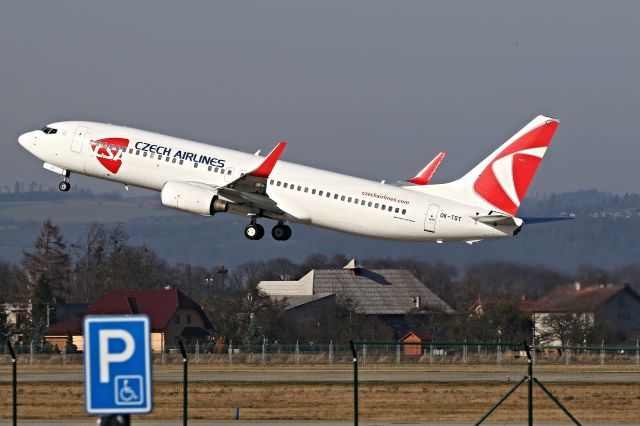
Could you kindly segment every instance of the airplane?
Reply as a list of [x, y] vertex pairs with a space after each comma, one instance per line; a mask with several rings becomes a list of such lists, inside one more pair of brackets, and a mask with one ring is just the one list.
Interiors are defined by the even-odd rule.
[[246, 216], [249, 220], [243, 234], [250, 240], [260, 240], [266, 232], [258, 220], [269, 219], [277, 221], [271, 232], [275, 240], [284, 241], [291, 237], [290, 223], [309, 225], [367, 237], [392, 240], [437, 242], [464, 241], [471, 244], [482, 240], [517, 235], [525, 224], [562, 220], [567, 218], [520, 218], [515, 215], [558, 126], [558, 119], [539, 115], [457, 181], [443, 184], [428, 184], [446, 153], [441, 153], [413, 178], [406, 181], [387, 184], [279, 160], [287, 142], [281, 142], [265, 157], [229, 149], [117, 125], [83, 121], [67, 121], [48, 124], [41, 129], [22, 134], [18, 139], [20, 145], [44, 163], [43, 168], [63, 176], [58, 189], [69, 192], [71, 174], [76, 173], [101, 179], [158, 191], [163, 205], [182, 211], [207, 216], [226, 212]]

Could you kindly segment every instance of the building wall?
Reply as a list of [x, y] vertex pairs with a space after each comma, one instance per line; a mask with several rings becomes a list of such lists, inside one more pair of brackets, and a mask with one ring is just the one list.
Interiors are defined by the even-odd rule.
[[[568, 313], [544, 313], [538, 312], [532, 314], [533, 331], [534, 343], [536, 344], [540, 343], [541, 336], [546, 335], [550, 330], [550, 328], [544, 325], [547, 319], [555, 315], [556, 316], [566, 315]], [[594, 313], [587, 312], [585, 313], [576, 313], [576, 315], [581, 315], [585, 317], [585, 320], [593, 325], [595, 317]], [[557, 338], [553, 340], [544, 342], [544, 344], [558, 346], [562, 345], [561, 339]], [[574, 343], [582, 343], [580, 342], [571, 342]]]
[[602, 305], [597, 312], [597, 320], [605, 325], [611, 331], [616, 334], [621, 338], [633, 339], [640, 338], [640, 301], [627, 291], [622, 291]]
[[176, 312], [169, 323], [165, 331], [166, 345], [173, 345], [177, 344], [178, 339], [185, 327], [199, 327], [204, 328], [205, 324], [203, 319], [197, 310], [190, 308], [179, 308]]

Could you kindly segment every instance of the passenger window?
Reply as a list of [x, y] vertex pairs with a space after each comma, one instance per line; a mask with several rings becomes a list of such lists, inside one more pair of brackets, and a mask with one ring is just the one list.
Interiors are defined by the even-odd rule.
[[277, 186], [280, 187], [281, 185], [281, 181], [277, 181]]
[[352, 197], [348, 197], [348, 200], [347, 200], [349, 203], [352, 202]]
[[295, 185], [292, 184], [291, 186], [291, 190], [295, 191]]
[[372, 206], [372, 202], [370, 200], [368, 203], [368, 207], [371, 207]]
[[180, 165], [183, 165], [184, 161], [181, 159], [179, 162]]
[[143, 157], [147, 157], [148, 152], [146, 151], [143, 152]]
[[330, 192], [327, 192], [326, 195], [327, 198], [330, 198], [331, 194]]
[[176, 163], [176, 161], [177, 161], [175, 157], [172, 159], [172, 163]]
[[154, 153], [151, 153], [150, 156], [151, 159], [155, 158], [154, 157]]
[[304, 189], [305, 194], [306, 193], [308, 193], [308, 189], [310, 188], [306, 187]]
[[359, 204], [359, 200], [356, 198], [354, 201], [355, 204]]
[[393, 208], [392, 206], [388, 206], [388, 211], [391, 212], [392, 212]]
[[321, 189], [318, 194], [320, 196], [324, 195], [323, 194], [323, 192]]
[[[215, 167], [214, 172], [217, 173], [218, 173], [219, 170], [218, 167]], [[273, 185], [273, 180], [272, 183]]]
[[312, 189], [312, 194], [316, 195], [314, 194], [316, 194], [316, 189]]
[[345, 196], [343, 196], [345, 195], [341, 196], [341, 201], [345, 201]]
[[272, 178], [270, 181], [270, 185], [273, 185], [274, 184], [274, 180]]
[[403, 209], [402, 212], [403, 215], [407, 214], [406, 213], [406, 209]]
[[168, 157], [165, 157], [165, 161], [168, 162], [170, 161], [170, 157], [166, 156]]
[[233, 174], [232, 173], [232, 171], [230, 168], [227, 173], [229, 175]]
[[338, 199], [339, 194], [338, 196], [338, 194], [334, 194], [334, 199]]
[[208, 166], [208, 171], [211, 171], [212, 170], [212, 166]]
[[109, 145], [109, 149], [113, 149], [115, 147], [112, 145], [113, 144]]
[[140, 155], [140, 151], [138, 150], [136, 150], [136, 155]]
[[386, 209], [386, 205], [383, 204], [381, 207], [382, 210], [385, 210]]
[[163, 158], [162, 157], [161, 155], [158, 155], [158, 159], [159, 161]]
[[378, 209], [379, 207], [379, 203], [375, 203], [374, 208]]
[[399, 208], [395, 208], [395, 213], [399, 213]]
[[288, 187], [288, 183], [285, 182], [283, 185], [283, 188], [287, 188]]
[[133, 149], [131, 147], [129, 150], [129, 154], [132, 154], [133, 153]]
[[194, 168], [197, 168], [199, 163], [194, 163]]
[[221, 175], [222, 174], [226, 173], [225, 172], [225, 171], [222, 167], [220, 170]]

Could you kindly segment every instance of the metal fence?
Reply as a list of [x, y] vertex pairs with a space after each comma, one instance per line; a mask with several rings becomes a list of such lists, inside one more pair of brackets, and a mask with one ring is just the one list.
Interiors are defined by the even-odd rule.
[[[522, 344], [507, 342], [490, 343], [472, 342], [431, 342], [416, 344], [396, 342], [356, 342], [355, 348], [359, 366], [357, 401], [359, 408], [354, 413], [354, 358], [349, 343], [290, 342], [286, 343], [263, 342], [245, 347], [232, 342], [228, 345], [194, 344], [186, 346], [188, 366], [188, 417], [191, 422], [213, 420], [235, 422], [245, 420], [271, 420], [293, 424], [305, 420], [352, 424], [356, 413], [361, 421], [387, 422], [412, 421], [423, 423], [448, 421], [473, 424], [522, 378], [527, 375], [527, 356]], [[592, 346], [533, 347], [531, 353], [534, 375], [581, 421], [600, 423], [614, 422], [636, 422], [640, 411], [640, 349], [639, 345], [611, 346], [603, 345]], [[81, 353], [39, 353], [43, 349], [30, 345], [16, 346], [17, 386], [17, 414], [20, 421], [30, 419], [55, 420], [85, 419], [90, 424], [96, 423], [84, 413], [83, 359]], [[178, 347], [168, 347], [153, 355], [154, 413], [135, 419], [180, 421], [183, 415], [183, 358]], [[488, 418], [505, 424], [525, 422], [527, 417], [527, 391], [517, 391]], [[7, 421], [12, 417], [12, 360], [4, 347], [0, 357], [0, 419]], [[545, 396], [540, 388], [534, 391], [536, 420], [554, 423], [568, 420]]]

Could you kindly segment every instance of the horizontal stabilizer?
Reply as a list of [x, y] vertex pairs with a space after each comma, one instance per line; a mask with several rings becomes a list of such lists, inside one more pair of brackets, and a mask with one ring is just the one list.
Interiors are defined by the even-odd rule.
[[561, 221], [572, 220], [576, 218], [572, 216], [557, 216], [555, 217], [522, 217], [522, 221], [523, 220], [525, 224], [532, 224], [552, 222]]
[[521, 226], [523, 223], [522, 219], [513, 216], [503, 215], [489, 215], [485, 216], [471, 216], [471, 218], [478, 222], [488, 224], [492, 224], [496, 226]]

